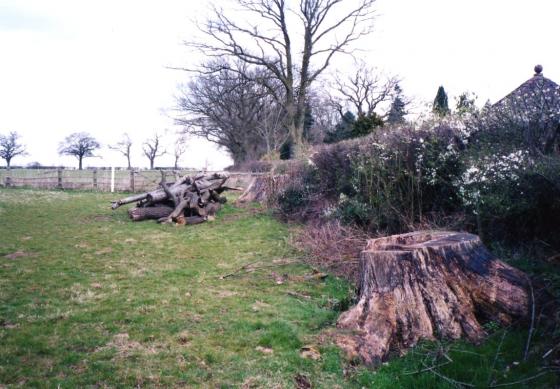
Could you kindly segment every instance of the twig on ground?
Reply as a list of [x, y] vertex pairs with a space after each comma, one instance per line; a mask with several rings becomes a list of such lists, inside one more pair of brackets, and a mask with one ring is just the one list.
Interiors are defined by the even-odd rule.
[[302, 294], [297, 292], [291, 291], [287, 291], [289, 292], [286, 292], [289, 296], [294, 297], [298, 299], [303, 299], [307, 300], [311, 299], [311, 296]]
[[274, 263], [266, 265], [255, 267], [251, 266], [258, 263], [261, 261], [256, 261], [248, 263], [244, 265], [235, 271], [218, 277], [220, 279], [224, 279], [233, 277], [244, 274], [251, 273], [257, 270], [279, 267], [289, 265], [305, 263], [304, 260], [305, 259], [297, 258], [292, 260], [288, 260], [284, 262], [278, 263]]
[[503, 331], [501, 339], [499, 344], [498, 345], [494, 359], [491, 367], [489, 373], [488, 382], [487, 380], [487, 384], [489, 387], [494, 377], [493, 371], [496, 365], [497, 361], [499, 355], [505, 338], [507, 334], [507, 329]]
[[253, 261], [255, 262], [251, 262], [244, 265], [235, 271], [231, 273], [224, 275], [223, 275], [218, 278], [222, 279], [225, 279], [239, 274], [245, 270], [246, 270], [252, 265], [259, 262], [260, 261]]
[[447, 365], [452, 362], [447, 361], [447, 362], [442, 363], [437, 365], [431, 366], [426, 368], [411, 372], [405, 372], [401, 374], [403, 375], [413, 375], [425, 372], [435, 368], [441, 367]]
[[441, 378], [455, 386], [462, 387], [460, 386], [467, 387], [475, 387], [475, 385], [455, 380], [442, 374], [437, 371], [436, 371], [434, 366], [430, 367], [423, 365], [426, 367], [426, 371], [429, 371], [435, 375]]
[[554, 350], [560, 346], [560, 345], [557, 345], [555, 346], [549, 350], [544, 354], [543, 353], [542, 359], [546, 359]]
[[531, 324], [529, 330], [526, 344], [524, 354], [523, 360], [526, 361], [528, 358], [531, 340], [533, 334], [535, 321], [535, 301], [533, 288], [532, 283], [529, 277], [527, 277], [529, 284], [531, 299]]
[[489, 386], [489, 388], [503, 387], [508, 386], [514, 385], [527, 382], [533, 380], [549, 373], [551, 372], [547, 371], [546, 372], [542, 372], [538, 374], [516, 381], [509, 382], [500, 384], [497, 384]]

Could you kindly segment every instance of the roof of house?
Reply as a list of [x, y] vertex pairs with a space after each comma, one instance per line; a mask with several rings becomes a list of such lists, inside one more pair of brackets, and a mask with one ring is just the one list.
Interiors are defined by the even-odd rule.
[[501, 106], [504, 102], [514, 98], [528, 96], [536, 92], [542, 93], [546, 96], [548, 93], [552, 97], [557, 97], [560, 92], [560, 86], [553, 81], [543, 76], [543, 67], [537, 64], [534, 68], [535, 73], [533, 77], [526, 81], [517, 88], [497, 102], [492, 106]]

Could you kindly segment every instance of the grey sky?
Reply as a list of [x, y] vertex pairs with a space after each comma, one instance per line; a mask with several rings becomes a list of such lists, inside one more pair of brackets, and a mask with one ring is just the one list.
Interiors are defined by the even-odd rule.
[[[177, 84], [186, 80], [186, 73], [168, 70], [166, 66], [189, 66], [202, 58], [189, 52], [181, 43], [194, 34], [193, 17], [202, 18], [206, 3], [181, 0], [147, 1], [119, 0], [75, 1], [0, 0], [0, 132], [17, 131], [22, 134], [31, 156], [14, 160], [15, 165], [37, 160], [45, 164], [76, 165], [72, 159], [59, 157], [56, 152], [58, 142], [71, 132], [89, 131], [104, 144], [116, 142], [122, 132], [127, 131], [136, 143], [133, 164], [144, 166], [148, 163], [140, 154], [140, 143], [154, 132], [168, 130], [168, 141], [175, 131], [169, 110], [173, 107]], [[477, 93], [481, 102], [489, 99], [496, 101], [531, 76], [534, 64], [543, 63], [545, 76], [560, 82], [560, 53], [556, 45], [560, 36], [557, 20], [560, 10], [560, 0], [423, 0], [378, 0], [375, 33], [363, 40], [361, 46], [368, 51], [359, 55], [366, 61], [388, 73], [401, 76], [403, 91], [421, 101], [432, 101], [440, 84], [453, 96], [467, 90]], [[200, 168], [208, 158], [214, 168], [222, 168], [230, 162], [224, 153], [199, 140], [193, 141], [183, 164]], [[85, 165], [122, 165], [126, 162], [117, 154], [104, 148], [101, 153], [104, 159], [90, 159]], [[346, 69], [350, 59], [339, 58], [335, 64]], [[156, 164], [171, 164], [173, 158], [169, 157]]]

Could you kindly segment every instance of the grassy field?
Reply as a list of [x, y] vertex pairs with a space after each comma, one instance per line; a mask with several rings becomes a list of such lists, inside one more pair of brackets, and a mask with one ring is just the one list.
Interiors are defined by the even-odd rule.
[[[405, 357], [395, 359], [375, 371], [344, 361], [338, 349], [330, 344], [326, 335], [342, 309], [347, 307], [353, 296], [353, 286], [334, 277], [305, 279], [314, 270], [298, 262], [299, 255], [289, 244], [289, 229], [265, 213], [227, 205], [215, 222], [189, 227], [162, 226], [152, 222], [132, 223], [127, 218], [125, 207], [112, 213], [108, 202], [114, 195], [99, 193], [0, 189], [0, 387], [203, 387], [284, 388], [313, 386], [324, 388], [450, 388], [460, 386], [458, 381], [481, 386], [523, 381], [510, 387], [554, 387], [555, 376], [537, 368], [547, 347], [535, 332], [531, 357], [527, 362], [521, 361], [528, 330], [510, 328], [506, 332], [489, 324], [490, 337], [484, 345], [477, 347], [460, 343], [420, 345]], [[315, 359], [302, 357], [303, 346], [308, 346]]]

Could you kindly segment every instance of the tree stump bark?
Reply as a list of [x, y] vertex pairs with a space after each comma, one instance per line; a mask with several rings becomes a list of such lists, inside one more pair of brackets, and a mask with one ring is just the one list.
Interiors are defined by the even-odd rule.
[[473, 342], [479, 342], [486, 335], [481, 323], [492, 319], [506, 325], [515, 319], [527, 317], [529, 309], [528, 278], [524, 273], [493, 257], [475, 234], [435, 231], [421, 231], [412, 233], [369, 240], [365, 250], [361, 253], [360, 264], [359, 303], [338, 318], [336, 342], [352, 358], [358, 358], [367, 364], [376, 365], [385, 360], [392, 352], [402, 353], [422, 339], [457, 339], [463, 337]]
[[267, 197], [267, 177], [263, 175], [261, 176], [256, 176], [252, 178], [248, 186], [245, 191], [241, 194], [237, 200], [237, 204], [244, 204], [254, 202], [265, 202]]
[[288, 180], [288, 175], [266, 174], [253, 177], [245, 190], [239, 197], [236, 202], [239, 205], [255, 202], [261, 203], [267, 205], [273, 204], [277, 196], [285, 187], [285, 185]]

